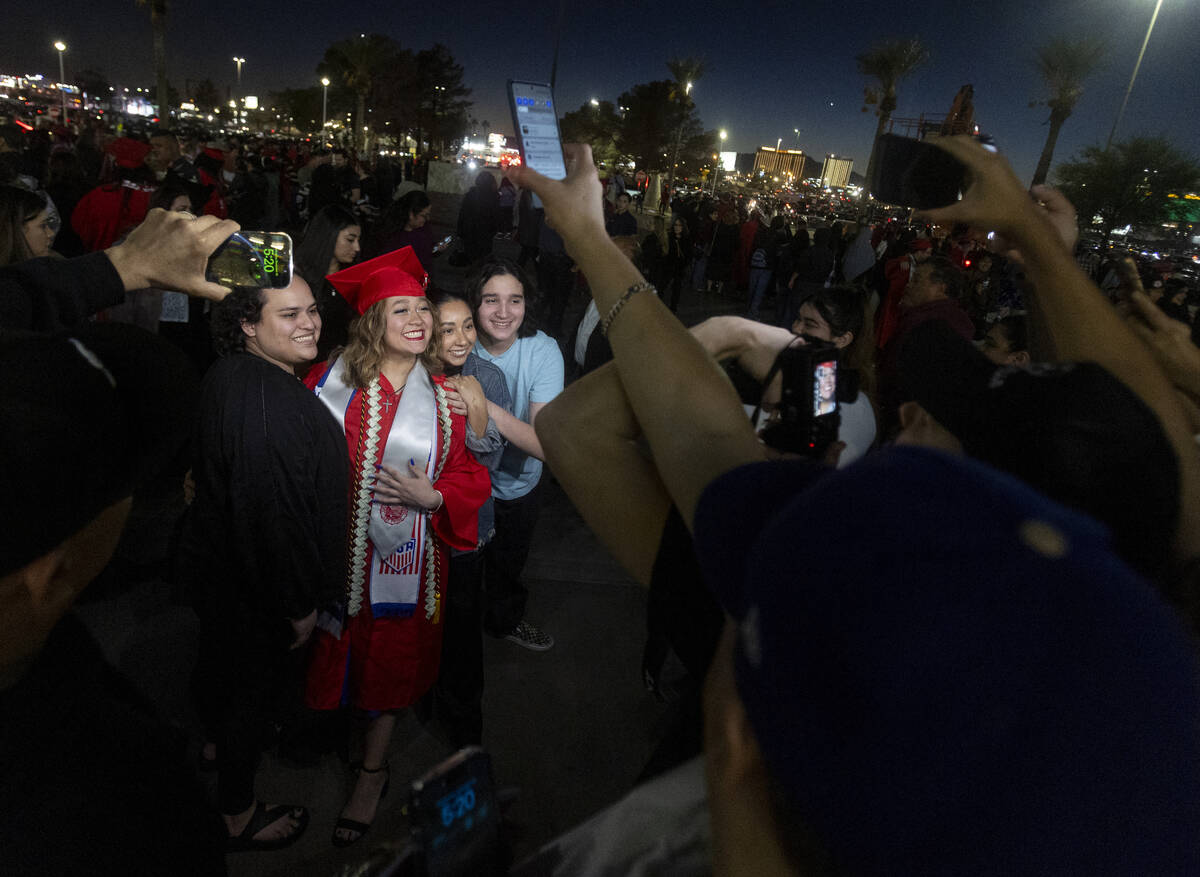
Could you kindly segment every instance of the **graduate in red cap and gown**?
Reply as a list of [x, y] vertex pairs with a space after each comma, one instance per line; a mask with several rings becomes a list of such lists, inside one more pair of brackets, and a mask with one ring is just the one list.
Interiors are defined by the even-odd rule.
[[429, 690], [438, 675], [449, 548], [471, 550], [477, 546], [477, 514], [492, 489], [488, 473], [465, 448], [465, 419], [449, 410], [441, 376], [432, 374], [428, 358], [436, 322], [434, 308], [426, 296], [428, 276], [409, 246], [326, 277], [361, 317], [352, 324], [348, 346], [311, 371], [305, 381], [344, 428], [350, 459], [348, 582], [343, 599], [319, 614], [306, 689], [306, 704], [315, 709], [334, 709], [344, 704], [371, 713], [355, 789], [337, 822], [332, 842], [341, 847], [357, 840], [368, 829], [387, 781], [386, 753], [398, 709], [411, 705]]

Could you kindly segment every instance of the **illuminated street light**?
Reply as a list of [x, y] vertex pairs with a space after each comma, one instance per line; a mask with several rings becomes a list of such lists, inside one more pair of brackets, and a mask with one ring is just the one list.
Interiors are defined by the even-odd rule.
[[60, 73], [59, 87], [61, 100], [61, 122], [65, 126], [68, 120], [67, 115], [66, 95], [63, 85], [65, 81], [65, 77], [63, 56], [67, 48], [66, 44], [62, 40], [54, 41], [53, 47], [57, 50], [58, 54]]
[[593, 98], [590, 99], [590, 104], [594, 107], [598, 108], [600, 104], [598, 100], [599, 99]]
[[242, 65], [246, 62], [245, 58], [235, 56], [232, 60], [235, 61], [237, 73], [237, 85], [240, 90], [241, 80]]
[[685, 95], [690, 95], [690, 92], [694, 84], [690, 81], [686, 82]]
[[1110, 148], [1112, 141], [1124, 112], [1142, 62], [1147, 45], [1162, 5], [1163, 0], [1157, 0], [1156, 6], [1152, 16], [1147, 30], [1125, 94], [1122, 103], [1111, 130], [1105, 148], [1105, 153]]
[[324, 77], [320, 80], [323, 87], [323, 99], [322, 122], [322, 132], [324, 132], [327, 122], [327, 91], [330, 84], [330, 81], [328, 77]]
[[[718, 160], [713, 175], [713, 184], [712, 193], [715, 197], [716, 193], [717, 183], [721, 168], [721, 163], [717, 155]], [[719, 132], [719, 137], [723, 148], [724, 142], [727, 138], [727, 131], [722, 128]]]

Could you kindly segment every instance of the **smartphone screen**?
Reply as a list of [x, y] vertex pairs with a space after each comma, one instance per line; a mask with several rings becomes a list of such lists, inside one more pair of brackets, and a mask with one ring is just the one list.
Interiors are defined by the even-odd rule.
[[835, 412], [837, 408], [837, 360], [816, 363], [813, 372], [813, 416], [818, 417]]
[[209, 259], [206, 272], [206, 279], [226, 287], [285, 288], [292, 282], [292, 240], [288, 234], [281, 232], [253, 231], [241, 231], [230, 236]]
[[[551, 87], [547, 84], [510, 80], [508, 86], [513, 123], [520, 146], [522, 160], [525, 165], [552, 179], [560, 180], [567, 176], [556, 112]], [[541, 203], [535, 193], [533, 201], [535, 207], [542, 207]]]

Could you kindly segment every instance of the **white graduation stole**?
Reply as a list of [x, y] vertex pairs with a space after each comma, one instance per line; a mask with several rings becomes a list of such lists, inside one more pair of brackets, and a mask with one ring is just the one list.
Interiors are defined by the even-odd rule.
[[[362, 471], [354, 473], [354, 484], [359, 488], [352, 500], [350, 531], [352, 559], [363, 555], [369, 569], [349, 569], [351, 591], [348, 609], [351, 616], [360, 611], [362, 578], [367, 577], [373, 615], [408, 616], [414, 611], [420, 595], [422, 566], [426, 560], [428, 513], [403, 506], [372, 503], [373, 491], [363, 485], [373, 483], [381, 429], [380, 402], [368, 399], [359, 427], [366, 434], [359, 439], [363, 449]], [[406, 473], [409, 460], [421, 460], [432, 482], [438, 468], [437, 427], [437, 404], [432, 381], [418, 359], [408, 375], [391, 428], [385, 439], [382, 463]], [[346, 381], [344, 360], [336, 360], [315, 391], [345, 430], [346, 413], [359, 391]], [[330, 617], [322, 627], [340, 635], [341, 620]], [[374, 551], [365, 551], [366, 544], [354, 544], [369, 539]]]

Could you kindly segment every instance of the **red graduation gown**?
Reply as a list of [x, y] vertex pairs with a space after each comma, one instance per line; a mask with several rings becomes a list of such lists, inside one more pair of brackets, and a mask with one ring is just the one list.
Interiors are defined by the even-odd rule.
[[[435, 486], [445, 498], [442, 507], [432, 517], [434, 556], [426, 556], [421, 572], [421, 588], [415, 611], [409, 618], [373, 617], [367, 592], [358, 615], [347, 618], [340, 640], [320, 628], [315, 633], [306, 686], [305, 703], [313, 709], [333, 709], [345, 703], [362, 710], [379, 711], [399, 709], [415, 702], [431, 687], [437, 676], [441, 651], [442, 611], [431, 620], [425, 616], [426, 566], [429, 562], [437, 564], [437, 581], [442, 591], [440, 605], [444, 608], [449, 549], [470, 550], [476, 548], [478, 511], [491, 491], [489, 474], [465, 448], [465, 418], [451, 413], [451, 441], [449, 454]], [[351, 402], [344, 422], [352, 469], [364, 410], [364, 393], [359, 392]], [[382, 435], [390, 432], [400, 396], [383, 377]], [[328, 363], [312, 368], [304, 382], [313, 389], [328, 370]], [[361, 473], [351, 472], [350, 496], [354, 495]], [[387, 442], [380, 441], [376, 463], [381, 461]], [[367, 556], [368, 570], [376, 555], [372, 545]], [[439, 453], [444, 439], [439, 422], [437, 440]], [[444, 382], [442, 376], [432, 376], [437, 384]]]

